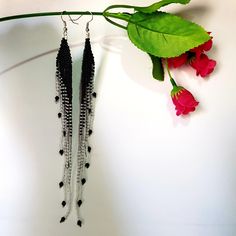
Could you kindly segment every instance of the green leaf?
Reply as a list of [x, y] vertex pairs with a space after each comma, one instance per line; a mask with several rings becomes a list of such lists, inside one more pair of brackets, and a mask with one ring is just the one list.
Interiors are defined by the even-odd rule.
[[159, 2], [157, 2], [149, 6], [145, 7], [134, 7], [135, 10], [140, 12], [147, 13], [152, 13], [156, 11], [162, 7], [168, 5], [172, 3], [175, 3], [186, 4], [190, 2], [190, 0], [163, 0]]
[[189, 21], [185, 20], [180, 17], [168, 13], [162, 12], [157, 12], [150, 14], [145, 14], [140, 12], [136, 12], [129, 20], [127, 28], [129, 38], [138, 48], [146, 52], [158, 57], [163, 58], [175, 57], [180, 55], [187, 51], [204, 43], [210, 39], [210, 37], [206, 31], [200, 26], [196, 24]]
[[162, 62], [161, 58], [154, 56], [150, 54], [148, 55], [150, 56], [153, 66], [152, 74], [154, 78], [160, 81], [164, 81], [164, 71]]

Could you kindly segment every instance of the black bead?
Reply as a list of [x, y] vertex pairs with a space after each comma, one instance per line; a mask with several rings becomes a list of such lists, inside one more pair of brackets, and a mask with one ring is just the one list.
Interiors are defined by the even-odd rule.
[[88, 147], [88, 151], [90, 154], [91, 150], [91, 147], [89, 145]]
[[90, 135], [94, 132], [90, 129], [88, 133]]
[[59, 184], [59, 186], [61, 189], [64, 185], [65, 184], [61, 181]]
[[78, 220], [77, 223], [78, 226], [82, 227], [82, 221], [80, 220]]
[[95, 99], [97, 95], [96, 92], [93, 92], [92, 95]]
[[85, 165], [86, 168], [89, 168], [90, 166], [89, 162], [88, 164], [87, 162]]
[[86, 182], [86, 179], [84, 177], [81, 181], [81, 182], [83, 186]]
[[66, 131], [63, 131], [63, 135], [65, 138], [66, 134]]
[[63, 113], [58, 113], [58, 118], [61, 118], [62, 114]]
[[64, 150], [60, 149], [62, 150], [59, 150], [59, 154], [62, 155], [64, 154]]
[[82, 204], [82, 200], [79, 200], [77, 203], [79, 208]]
[[62, 201], [62, 203], [61, 203], [64, 208], [66, 205], [66, 201]]
[[59, 96], [55, 96], [55, 102], [58, 102], [59, 100]]
[[60, 220], [60, 223], [64, 222], [66, 218], [64, 217], [63, 216]]

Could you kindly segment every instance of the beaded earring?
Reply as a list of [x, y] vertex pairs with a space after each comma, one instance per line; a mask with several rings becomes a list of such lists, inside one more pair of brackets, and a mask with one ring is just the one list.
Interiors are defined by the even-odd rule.
[[59, 187], [64, 189], [64, 199], [62, 202], [63, 207], [67, 206], [67, 210], [65, 215], [61, 218], [60, 223], [64, 222], [67, 218], [71, 212], [72, 198], [72, 60], [69, 46], [67, 40], [67, 26], [65, 21], [62, 16], [64, 12], [62, 12], [61, 17], [62, 21], [64, 25], [63, 32], [63, 37], [61, 41], [60, 47], [57, 54], [56, 61], [56, 88], [57, 94], [55, 98], [55, 101], [60, 103], [60, 111], [58, 114], [58, 118], [60, 118], [62, 123], [61, 146], [59, 152], [60, 155], [64, 156], [65, 160], [63, 177], [61, 182], [59, 183]]
[[91, 48], [90, 38], [89, 23], [93, 20], [93, 16], [91, 12], [91, 20], [87, 22], [86, 27], [86, 35], [84, 51], [83, 52], [82, 69], [80, 85], [80, 98], [79, 102], [80, 106], [80, 111], [78, 133], [79, 137], [78, 138], [77, 164], [77, 178], [76, 182], [77, 192], [76, 196], [77, 210], [77, 217], [78, 215], [77, 225], [81, 227], [83, 221], [80, 215], [80, 208], [83, 202], [83, 187], [86, 182], [86, 169], [88, 169], [90, 165], [90, 154], [92, 149], [89, 143], [89, 139], [93, 131], [94, 106], [94, 98], [96, 98], [96, 94], [94, 90], [94, 77], [95, 63], [93, 54]]

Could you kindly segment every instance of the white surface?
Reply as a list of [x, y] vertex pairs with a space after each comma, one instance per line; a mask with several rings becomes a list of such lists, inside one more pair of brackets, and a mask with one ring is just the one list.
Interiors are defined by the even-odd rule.
[[[54, 102], [55, 89], [54, 80], [56, 51], [45, 55], [4, 72], [8, 68], [30, 58], [57, 48], [61, 40], [62, 24], [59, 17], [49, 17], [20, 20], [0, 23], [0, 190], [0, 236], [62, 236], [66, 235], [99, 236], [236, 236], [236, 164], [235, 160], [236, 152], [235, 144], [236, 128], [235, 118], [236, 110], [235, 48], [236, 36], [235, 24], [236, 4], [234, 0], [223, 1], [209, 0], [193, 0], [188, 6], [167, 7], [170, 12], [181, 11], [182, 15], [201, 24], [214, 35], [214, 48], [209, 55], [218, 61], [217, 68], [207, 81], [195, 75], [192, 70], [173, 71], [175, 79], [192, 92], [200, 103], [198, 110], [186, 118], [176, 117], [169, 94], [171, 87], [168, 81], [160, 83], [151, 79], [151, 65], [146, 55], [134, 47], [128, 40], [124, 31], [108, 24], [104, 19], [97, 17], [91, 24], [91, 35], [96, 63], [96, 77], [98, 94], [93, 141], [92, 165], [88, 172], [88, 179], [84, 196], [86, 201], [82, 209], [86, 224], [81, 229], [77, 227], [73, 216], [63, 224], [57, 223], [64, 211], [59, 207], [63, 196], [57, 185], [62, 173], [62, 160], [58, 154], [60, 124], [57, 118], [58, 107]], [[108, 5], [122, 1], [70, 1], [6, 1], [0, 0], [0, 16], [40, 11], [87, 10], [103, 10]], [[68, 31], [70, 44], [79, 44], [72, 48], [74, 63], [74, 88], [78, 84], [79, 72], [86, 17], [83, 17], [80, 27], [70, 24]], [[139, 1], [123, 1], [123, 3], [139, 5]], [[78, 97], [79, 92], [75, 91], [74, 102]], [[75, 108], [74, 118], [76, 121], [77, 113]], [[153, 1], [145, 1], [145, 5]]]

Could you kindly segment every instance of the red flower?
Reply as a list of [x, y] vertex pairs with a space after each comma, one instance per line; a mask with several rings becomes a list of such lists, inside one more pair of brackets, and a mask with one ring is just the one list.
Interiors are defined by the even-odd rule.
[[185, 115], [189, 113], [189, 112], [193, 112], [198, 104], [200, 103], [198, 102], [197, 102], [193, 96], [189, 91], [184, 88], [180, 86], [174, 86], [171, 92], [171, 95], [173, 103], [175, 106], [176, 114], [177, 116], [181, 115]]
[[194, 48], [187, 52], [177, 57], [167, 59], [168, 63], [168, 65], [171, 69], [171, 67], [177, 68], [187, 63], [191, 65], [196, 71], [196, 76], [200, 75], [201, 77], [205, 77], [211, 73], [214, 69], [216, 65], [216, 61], [208, 58], [208, 57], [204, 52], [208, 51], [212, 48], [213, 42], [211, 36], [211, 39], [199, 46]]
[[196, 74], [197, 76], [200, 75], [201, 77], [205, 77], [211, 73], [214, 69], [216, 65], [216, 61], [208, 58], [208, 56], [202, 53], [200, 56], [195, 58], [190, 61], [190, 65], [196, 70]]
[[[203, 52], [208, 51], [211, 49], [213, 44], [212, 37], [211, 38], [211, 39], [201, 45], [190, 50], [190, 52], [191, 52], [195, 53], [195, 57], [199, 58]], [[209, 32], [208, 34], [210, 34]]]
[[183, 65], [187, 62], [188, 58], [188, 54], [186, 53], [183, 54], [177, 57], [171, 58], [166, 59], [168, 60], [168, 65], [170, 69], [172, 67], [177, 68]]

